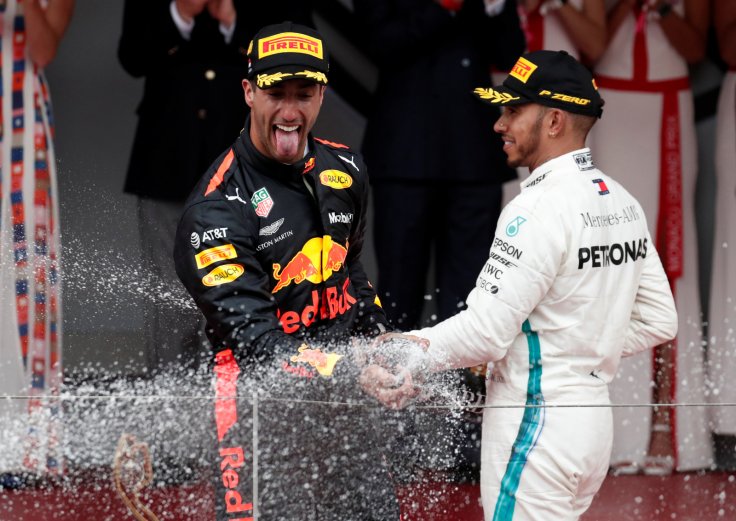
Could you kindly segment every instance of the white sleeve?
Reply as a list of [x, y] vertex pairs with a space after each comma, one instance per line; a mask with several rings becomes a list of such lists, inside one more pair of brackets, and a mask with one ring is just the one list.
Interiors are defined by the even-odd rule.
[[642, 273], [629, 324], [624, 341], [622, 356], [630, 356], [642, 351], [673, 339], [676, 335], [678, 327], [678, 320], [674, 300], [669, 283], [656, 250], [651, 246], [644, 261], [644, 268]]
[[499, 219], [489, 258], [478, 276], [475, 287], [468, 296], [466, 310], [432, 327], [413, 332], [415, 335], [429, 339], [430, 345], [428, 350], [434, 371], [449, 368], [469, 367], [503, 358], [515, 337], [521, 332], [523, 323], [548, 291], [556, 277], [565, 254], [566, 246], [565, 234], [558, 218], [542, 217], [541, 212], [534, 213], [513, 202], [504, 209]]
[[181, 15], [178, 10], [176, 6], [176, 2], [172, 0], [170, 4], [170, 12], [173, 20], [182, 37], [186, 40], [189, 40], [193, 29], [195, 24], [194, 19], [190, 22], [186, 22]]

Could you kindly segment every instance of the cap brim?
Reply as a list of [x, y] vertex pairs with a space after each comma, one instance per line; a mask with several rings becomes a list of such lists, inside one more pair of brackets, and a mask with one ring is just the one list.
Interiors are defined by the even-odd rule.
[[503, 85], [484, 88], [479, 87], [473, 90], [473, 94], [482, 101], [494, 105], [499, 105], [504, 106], [526, 104], [534, 101], [513, 90]]
[[254, 74], [252, 79], [256, 82], [257, 87], [264, 89], [270, 88], [284, 81], [301, 79], [310, 81], [327, 86], [328, 80], [326, 73], [304, 65], [282, 65]]

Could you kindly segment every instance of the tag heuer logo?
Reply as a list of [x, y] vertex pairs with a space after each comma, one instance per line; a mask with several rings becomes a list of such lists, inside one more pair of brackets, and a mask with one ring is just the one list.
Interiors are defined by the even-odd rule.
[[266, 218], [275, 204], [265, 187], [263, 187], [255, 192], [251, 198], [251, 202], [256, 214], [260, 217]]

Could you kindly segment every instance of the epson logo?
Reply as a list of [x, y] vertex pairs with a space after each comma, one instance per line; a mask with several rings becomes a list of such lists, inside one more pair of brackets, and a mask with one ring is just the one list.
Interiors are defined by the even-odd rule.
[[330, 224], [341, 223], [347, 224], [351, 224], [353, 220], [353, 213], [342, 213], [330, 212], [328, 215]]

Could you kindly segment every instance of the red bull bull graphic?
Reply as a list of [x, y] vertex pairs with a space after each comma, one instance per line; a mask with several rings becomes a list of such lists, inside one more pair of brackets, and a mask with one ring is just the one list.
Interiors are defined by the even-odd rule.
[[334, 353], [323, 353], [320, 348], [314, 349], [309, 348], [306, 344], [302, 344], [298, 349], [298, 354], [290, 357], [291, 363], [305, 363], [316, 369], [319, 374], [324, 377], [331, 377], [337, 362], [344, 356]]
[[331, 236], [327, 235], [323, 237], [315, 237], [309, 240], [295, 256], [282, 268], [281, 264], [273, 263], [273, 276], [277, 283], [272, 290], [272, 293], [276, 293], [292, 283], [299, 284], [307, 280], [313, 284], [318, 284], [330, 278], [334, 272], [338, 271], [344, 266], [348, 249], [348, 243], [344, 247], [338, 243], [333, 241]]

